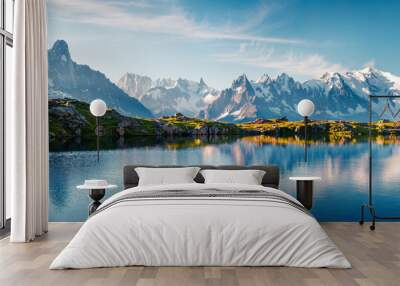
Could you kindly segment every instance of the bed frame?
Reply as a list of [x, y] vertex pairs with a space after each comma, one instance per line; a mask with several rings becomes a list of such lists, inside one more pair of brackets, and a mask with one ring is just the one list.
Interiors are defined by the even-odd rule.
[[[267, 171], [263, 178], [262, 183], [263, 186], [277, 188], [279, 187], [279, 170], [278, 166], [271, 165], [263, 166], [259, 165], [251, 166], [225, 165], [218, 166], [206, 165], [191, 165], [193, 166], [200, 167], [202, 170], [207, 169], [230, 170], [247, 170], [254, 169]], [[135, 170], [136, 167], [166, 168], [172, 168], [185, 167], [187, 166], [172, 165], [174, 166], [164, 165], [155, 166], [149, 165], [128, 165], [124, 167], [123, 182], [124, 180], [124, 189], [135, 187], [138, 185], [139, 179], [138, 175]], [[198, 173], [194, 180], [198, 183], [204, 183], [204, 179], [202, 175]]]

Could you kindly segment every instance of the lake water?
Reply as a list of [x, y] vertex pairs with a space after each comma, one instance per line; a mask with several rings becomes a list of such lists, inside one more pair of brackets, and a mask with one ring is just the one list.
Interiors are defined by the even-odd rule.
[[[86, 192], [75, 188], [86, 179], [95, 178], [107, 179], [110, 183], [117, 184], [119, 188], [111, 192], [107, 192], [107, 196], [122, 190], [122, 167], [129, 164], [177, 164], [181, 165], [200, 164], [218, 165], [223, 164], [241, 164], [245, 165], [262, 164], [274, 164], [280, 166], [281, 176], [280, 189], [290, 194], [295, 195], [295, 182], [288, 180], [290, 176], [310, 175], [323, 177], [321, 181], [316, 182], [314, 192], [314, 205], [312, 212], [319, 221], [359, 221], [360, 205], [368, 199], [368, 142], [337, 143], [315, 142], [308, 147], [308, 162], [304, 163], [304, 147], [298, 138], [275, 138], [263, 136], [253, 136], [238, 138], [212, 138], [204, 139], [186, 138], [138, 142], [135, 147], [101, 151], [99, 164], [95, 151], [70, 151], [50, 153], [50, 174], [49, 221], [84, 221], [87, 217], [87, 207], [90, 201]], [[373, 146], [374, 159], [373, 163], [374, 201], [380, 216], [400, 215], [400, 145], [397, 139], [389, 140], [376, 140]]]

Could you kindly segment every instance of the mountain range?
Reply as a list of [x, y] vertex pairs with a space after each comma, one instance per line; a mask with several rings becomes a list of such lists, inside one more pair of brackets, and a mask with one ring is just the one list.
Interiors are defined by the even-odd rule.
[[[49, 51], [49, 98], [68, 97], [82, 101], [89, 102], [95, 98], [102, 98], [111, 107], [125, 115], [146, 117], [157, 116], [167, 116], [179, 113], [204, 119], [232, 122], [247, 122], [259, 118], [275, 118], [286, 117], [292, 120], [300, 118], [297, 112], [297, 103], [304, 98], [312, 99], [317, 109], [312, 117], [318, 119], [336, 119], [367, 121], [368, 105], [368, 94], [400, 95], [400, 77], [384, 71], [369, 67], [360, 70], [343, 73], [326, 73], [319, 78], [301, 82], [297, 81], [286, 73], [282, 73], [275, 78], [265, 74], [255, 80], [251, 80], [244, 74], [233, 80], [231, 86], [220, 91], [207, 85], [202, 77], [198, 82], [181, 78], [177, 79], [163, 78], [154, 80], [149, 77], [127, 72], [114, 84], [101, 72], [93, 70], [85, 65], [80, 65], [72, 61], [66, 41], [57, 41]], [[374, 106], [375, 116], [389, 104], [396, 111], [394, 102], [382, 100]], [[386, 113], [385, 117], [390, 118], [390, 113]]]
[[72, 60], [69, 50], [68, 44], [62, 40], [57, 40], [48, 51], [48, 64], [49, 98], [69, 98], [74, 99], [88, 103], [97, 98], [103, 99], [109, 107], [113, 108], [123, 115], [143, 117], [153, 117], [152, 112], [136, 99], [128, 95], [122, 90], [108, 79], [103, 73], [93, 70], [89, 66], [78, 64]]
[[190, 116], [195, 116], [200, 110], [204, 110], [220, 94], [217, 90], [208, 86], [201, 77], [199, 82], [179, 78], [178, 80], [168, 79], [170, 78], [153, 80], [149, 77], [130, 73], [125, 73], [117, 83], [119, 87], [131, 96], [137, 99], [153, 112], [157, 116], [168, 116], [180, 113]]
[[[244, 74], [238, 77], [229, 88], [223, 90], [215, 101], [206, 108], [200, 115], [204, 118], [236, 122], [250, 121], [259, 118], [273, 118], [285, 116], [290, 119], [298, 119], [297, 108], [298, 102], [305, 98], [312, 100], [316, 107], [314, 118], [323, 119], [338, 119], [368, 121], [368, 94], [393, 95], [400, 95], [400, 77], [372, 68], [368, 67], [361, 70], [344, 73], [326, 73], [319, 79], [315, 79], [300, 83], [285, 73], [281, 74], [274, 79], [265, 74], [255, 81], [250, 81]], [[383, 110], [387, 102], [383, 100], [374, 104], [374, 110]], [[390, 107], [394, 109], [395, 103], [389, 100]], [[386, 118], [391, 114], [387, 113]]]

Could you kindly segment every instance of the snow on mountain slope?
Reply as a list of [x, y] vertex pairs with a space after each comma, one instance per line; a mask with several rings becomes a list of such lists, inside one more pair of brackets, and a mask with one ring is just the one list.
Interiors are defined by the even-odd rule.
[[152, 81], [150, 77], [138, 75], [137, 74], [125, 73], [118, 82], [117, 85], [129, 95], [138, 99], [151, 88], [152, 88]]
[[218, 98], [213, 103], [209, 105], [206, 111], [201, 115], [205, 118], [214, 120], [235, 121], [240, 121], [248, 119], [254, 119], [258, 116], [256, 113], [257, 109], [255, 105], [255, 92], [251, 84], [245, 75], [241, 75], [238, 79], [234, 80], [231, 87], [222, 91]]
[[[326, 73], [319, 79], [314, 79], [301, 83], [284, 73], [273, 79], [265, 74], [260, 77], [255, 81], [249, 81], [246, 76], [242, 75], [234, 81], [231, 87], [222, 91], [220, 96], [213, 101], [201, 115], [202, 117], [214, 120], [220, 120], [236, 122], [249, 121], [259, 118], [273, 118], [285, 116], [291, 119], [299, 119], [296, 108], [299, 101], [305, 98], [311, 99], [316, 104], [316, 111], [313, 117], [324, 119], [350, 119], [367, 121], [368, 99], [368, 94], [377, 94], [400, 95], [400, 77], [370, 67], [358, 71], [354, 71], [343, 74], [337, 73]], [[382, 100], [373, 104], [377, 114], [386, 105], [387, 101]], [[393, 101], [388, 102], [394, 107]]]
[[161, 116], [172, 115], [179, 112], [189, 116], [195, 116], [199, 111], [204, 109], [210, 104], [215, 101], [219, 94], [214, 88], [208, 87], [202, 78], [197, 82], [179, 78], [178, 80], [169, 79], [158, 79], [153, 81], [148, 77], [127, 73], [118, 81], [117, 85], [131, 96], [136, 98], [148, 108], [157, 116]]
[[[171, 115], [179, 112], [189, 116], [233, 122], [244, 122], [253, 120], [257, 118], [276, 118], [285, 116], [290, 119], [299, 119], [297, 112], [297, 103], [304, 98], [312, 99], [316, 106], [316, 111], [312, 118], [329, 119], [349, 119], [367, 121], [368, 101], [368, 94], [379, 94], [400, 95], [400, 77], [374, 68], [369, 67], [364, 69], [342, 73], [333, 72], [324, 74], [321, 78], [309, 80], [302, 83], [283, 73], [274, 78], [265, 73], [254, 81], [248, 79], [245, 74], [238, 77], [229, 88], [219, 91], [207, 85], [202, 78], [198, 82], [180, 78], [176, 80], [169, 78], [153, 80], [150, 77], [127, 73], [121, 77], [117, 84], [119, 88], [126, 92], [133, 100], [138, 100], [146, 110], [150, 110], [155, 116]], [[49, 52], [49, 60], [56, 61], [56, 65], [51, 62], [50, 68], [57, 66], [54, 74], [49, 75], [49, 97], [70, 97], [83, 98], [88, 101], [93, 96], [96, 88], [96, 93], [108, 90], [113, 86], [104, 85], [107, 78], [95, 79], [96, 87], [86, 86], [83, 82], [92, 82], [85, 78], [92, 73], [86, 70], [86, 66], [78, 66], [70, 60], [69, 54], [56, 56]], [[382, 100], [373, 104], [377, 115], [388, 103], [395, 107], [394, 101]], [[126, 112], [130, 112], [129, 104], [113, 103], [115, 107]], [[78, 84], [79, 89], [70, 88]], [[113, 102], [114, 97], [106, 99]], [[115, 100], [124, 96], [118, 95]], [[391, 119], [388, 113], [385, 118]]]

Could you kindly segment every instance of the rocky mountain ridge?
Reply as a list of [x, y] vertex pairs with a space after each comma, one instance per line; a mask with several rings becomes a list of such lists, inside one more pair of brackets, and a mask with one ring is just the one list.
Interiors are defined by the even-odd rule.
[[125, 115], [143, 117], [153, 117], [152, 112], [136, 99], [129, 96], [117, 86], [113, 83], [101, 72], [93, 70], [87, 65], [76, 64], [71, 57], [68, 45], [64, 40], [57, 40], [54, 44], [48, 51], [48, 64], [49, 98], [70, 98], [89, 103], [93, 100], [97, 98], [103, 99], [107, 104], [110, 107]]

